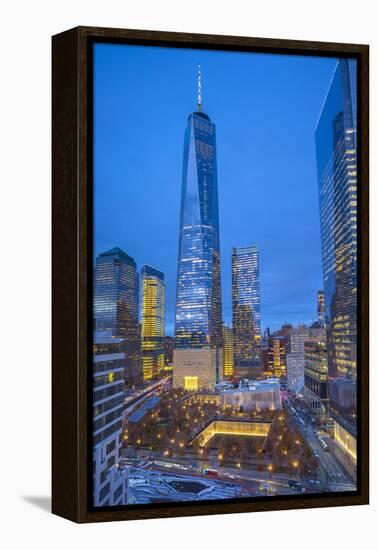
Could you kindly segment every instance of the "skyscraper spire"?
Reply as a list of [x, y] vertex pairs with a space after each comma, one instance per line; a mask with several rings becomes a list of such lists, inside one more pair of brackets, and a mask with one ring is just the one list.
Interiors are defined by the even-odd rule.
[[173, 387], [192, 391], [202, 389], [212, 389], [223, 377], [223, 358], [221, 270], [220, 259], [217, 173], [215, 125], [202, 110], [201, 79], [201, 69], [198, 65], [198, 83], [197, 110], [188, 116], [184, 140], [183, 170], [182, 177], [178, 260], [177, 271], [175, 324], [175, 345], [173, 357]]
[[198, 111], [201, 111], [202, 106], [202, 102], [201, 85], [201, 65], [198, 65], [198, 101], [197, 103]]

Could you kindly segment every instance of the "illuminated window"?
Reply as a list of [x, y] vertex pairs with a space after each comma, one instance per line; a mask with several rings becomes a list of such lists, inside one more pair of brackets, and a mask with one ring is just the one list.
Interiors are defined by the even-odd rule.
[[185, 390], [194, 391], [194, 390], [198, 390], [198, 376], [185, 376], [184, 381], [184, 386]]

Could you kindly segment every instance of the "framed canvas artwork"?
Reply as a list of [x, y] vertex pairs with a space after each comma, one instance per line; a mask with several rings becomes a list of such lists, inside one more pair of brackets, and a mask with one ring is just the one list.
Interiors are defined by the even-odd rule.
[[53, 512], [77, 522], [84, 522], [360, 504], [368, 503], [368, 46], [358, 45], [81, 27], [53, 36]]

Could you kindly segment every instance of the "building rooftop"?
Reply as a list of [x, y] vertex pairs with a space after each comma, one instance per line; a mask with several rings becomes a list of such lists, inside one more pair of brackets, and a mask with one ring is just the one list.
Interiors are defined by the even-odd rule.
[[250, 392], [275, 390], [280, 388], [280, 383], [279, 379], [275, 378], [263, 380], [255, 380], [253, 381], [249, 380], [241, 381], [237, 387], [232, 386], [226, 387], [224, 385], [220, 386], [221, 391], [227, 393]]
[[255, 253], [259, 250], [257, 245], [249, 245], [251, 246], [237, 247], [233, 247], [232, 250], [233, 254], [242, 255], [248, 253]]
[[147, 276], [145, 277], [149, 277], [151, 276], [156, 277], [164, 281], [164, 273], [157, 269], [153, 267], [148, 265], [144, 265], [141, 269], [141, 273], [142, 277]]
[[115, 247], [111, 249], [100, 254], [99, 253], [99, 257], [116, 256], [118, 256], [131, 262], [134, 264], [136, 264], [135, 260], [129, 255], [120, 248], [119, 247]]
[[145, 415], [148, 412], [152, 409], [159, 403], [160, 399], [159, 397], [151, 397], [147, 399], [146, 399], [140, 408], [134, 412], [129, 416], [128, 421], [134, 423], [139, 422]]
[[196, 111], [190, 114], [188, 118], [189, 121], [190, 117], [195, 116], [202, 118], [210, 122], [211, 120], [209, 116], [205, 113], [202, 111]]

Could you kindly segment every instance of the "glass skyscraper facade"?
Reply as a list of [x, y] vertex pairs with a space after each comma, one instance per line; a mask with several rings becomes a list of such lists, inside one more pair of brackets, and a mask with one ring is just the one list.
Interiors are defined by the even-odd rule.
[[140, 383], [142, 377], [141, 358], [141, 332], [138, 320], [139, 286], [139, 277], [136, 266], [135, 260], [118, 247], [116, 247], [99, 255], [96, 259], [96, 264], [94, 272], [94, 300], [93, 305], [94, 329], [98, 332], [105, 332], [114, 337], [123, 337], [125, 344], [125, 380], [128, 387]]
[[185, 133], [180, 225], [175, 326], [175, 348], [185, 348], [222, 347], [222, 318], [220, 265], [217, 175], [215, 126], [204, 112], [198, 111], [190, 115]]
[[[174, 366], [174, 384], [182, 385], [185, 369], [190, 371], [194, 361], [197, 366], [192, 368], [199, 374], [194, 381], [188, 378], [187, 382], [191, 387], [202, 380], [205, 385], [210, 386], [220, 379], [223, 368], [222, 353], [222, 310], [221, 287], [217, 174], [216, 139], [215, 125], [202, 110], [201, 99], [201, 86], [199, 82], [198, 110], [189, 116], [184, 139], [183, 171], [181, 195], [181, 203], [175, 322], [175, 350], [188, 350], [176, 356], [180, 364]], [[217, 353], [205, 353], [204, 350], [215, 350]], [[203, 351], [195, 355], [193, 350]], [[212, 379], [215, 370], [215, 380]]]
[[239, 372], [244, 376], [248, 376], [248, 370], [260, 367], [261, 362], [260, 353], [261, 336], [260, 309], [259, 253], [258, 247], [254, 246], [238, 248], [232, 248], [232, 312], [234, 343], [234, 365], [235, 373]]
[[325, 317], [328, 330], [328, 351], [329, 373], [331, 378], [346, 377], [356, 379], [357, 292], [357, 157], [356, 84], [356, 61], [349, 59], [339, 59], [319, 119], [316, 130], [316, 142], [322, 253], [325, 302]]
[[146, 265], [141, 268], [142, 309], [141, 310], [142, 334], [143, 379], [148, 380], [162, 373], [164, 367], [165, 323], [165, 296], [164, 273], [152, 267]]

